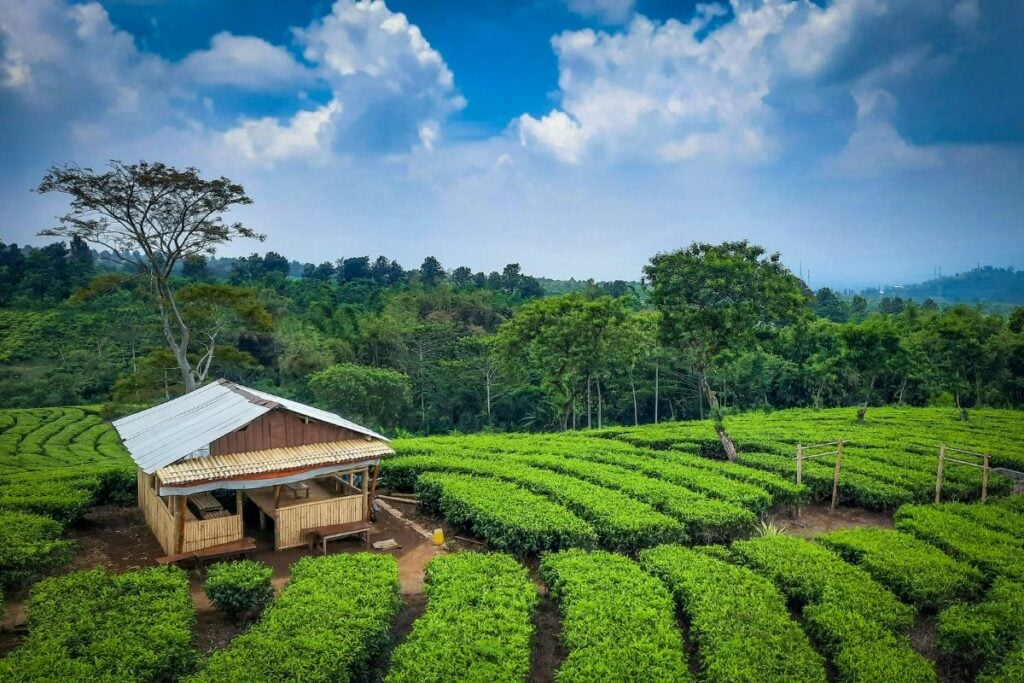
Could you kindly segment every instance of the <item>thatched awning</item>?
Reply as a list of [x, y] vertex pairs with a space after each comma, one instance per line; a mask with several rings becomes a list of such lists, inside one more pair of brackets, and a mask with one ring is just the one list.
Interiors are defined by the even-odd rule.
[[250, 480], [259, 481], [261, 486], [269, 485], [277, 478], [294, 479], [298, 475], [308, 471], [313, 476], [326, 468], [350, 465], [380, 458], [395, 453], [387, 444], [379, 441], [362, 439], [352, 439], [343, 441], [268, 449], [248, 452], [187, 458], [160, 469], [155, 473], [162, 487], [190, 487], [200, 484], [224, 483], [226, 488], [243, 488], [230, 484]]

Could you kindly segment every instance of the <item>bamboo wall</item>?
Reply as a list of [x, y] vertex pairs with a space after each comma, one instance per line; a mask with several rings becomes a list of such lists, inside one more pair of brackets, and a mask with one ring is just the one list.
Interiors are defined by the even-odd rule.
[[303, 529], [361, 521], [365, 518], [365, 495], [355, 495], [280, 508], [276, 509], [276, 549], [278, 550], [305, 545], [309, 540], [302, 534]]
[[185, 539], [183, 549], [183, 553], [225, 543], [241, 540], [244, 534], [242, 517], [237, 514], [225, 517], [206, 520], [194, 520], [186, 521], [184, 528]]
[[[138, 498], [145, 520], [163, 549], [169, 555], [177, 553], [175, 517], [164, 502], [155, 492], [150, 485], [151, 475], [147, 475], [140, 470], [138, 474]], [[243, 518], [237, 514], [226, 517], [206, 520], [186, 519], [184, 526], [184, 541], [182, 552], [187, 552], [242, 539], [244, 535]]]
[[147, 524], [154, 534], [166, 554], [171, 554], [175, 553], [175, 527], [174, 518], [162, 499], [155, 492], [150, 485], [152, 477], [139, 470], [138, 475], [138, 497], [140, 509], [142, 510]]

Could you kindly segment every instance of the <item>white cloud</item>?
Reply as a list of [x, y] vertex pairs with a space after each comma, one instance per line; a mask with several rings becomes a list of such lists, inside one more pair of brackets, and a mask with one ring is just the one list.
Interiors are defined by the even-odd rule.
[[[329, 14], [305, 28], [293, 30], [305, 58], [332, 92], [332, 105], [313, 112], [302, 112], [285, 125], [272, 120], [246, 121], [223, 138], [250, 159], [271, 163], [288, 157], [319, 157], [337, 150], [352, 153], [404, 153], [415, 147], [431, 150], [441, 137], [441, 125], [448, 115], [466, 104], [455, 89], [453, 76], [439, 53], [430, 46], [417, 26], [410, 24], [404, 14], [392, 12], [381, 0], [337, 0]], [[250, 144], [257, 132], [260, 143]]]
[[298, 112], [284, 126], [272, 117], [244, 120], [236, 127], [223, 134], [223, 143], [247, 159], [269, 166], [276, 162], [295, 160], [322, 161], [326, 159], [334, 133], [337, 117], [343, 109], [343, 105], [335, 100], [315, 110]]
[[629, 18], [633, 11], [635, 0], [566, 0], [567, 7], [572, 11], [586, 17], [596, 17], [607, 23], [619, 23]]
[[710, 21], [723, 13], [719, 5], [702, 6], [695, 17], [686, 24], [672, 19], [660, 25], [644, 17], [636, 17], [627, 28], [617, 34], [587, 30], [562, 33], [551, 41], [559, 58], [561, 107], [540, 119], [525, 115], [517, 121], [523, 145], [547, 149], [562, 161], [575, 162], [594, 152], [613, 158], [678, 160], [719, 155], [738, 161], [761, 161], [770, 154], [771, 113], [763, 99], [769, 93], [772, 71], [764, 56], [766, 43], [782, 30], [793, 5], [769, 0], [757, 8], [752, 8], [702, 41], [701, 36]]
[[522, 115], [519, 120], [520, 141], [525, 145], [530, 141], [534, 141], [548, 148], [561, 161], [572, 164], [577, 162], [586, 143], [586, 137], [580, 125], [563, 111], [554, 110], [539, 119], [535, 119], [528, 115]]
[[900, 135], [889, 119], [896, 110], [897, 102], [890, 92], [882, 90], [867, 90], [854, 94], [857, 105], [857, 124], [846, 145], [836, 157], [828, 162], [828, 166], [843, 174], [857, 176], [870, 176], [896, 171], [914, 171], [934, 168], [942, 163], [937, 150], [910, 144]]
[[312, 76], [311, 72], [301, 64], [283, 47], [273, 45], [260, 38], [251, 36], [237, 36], [227, 32], [221, 32], [212, 37], [209, 49], [196, 51], [190, 54], [181, 62], [180, 66], [188, 80], [203, 85], [230, 85], [257, 90], [301, 87], [309, 82]]

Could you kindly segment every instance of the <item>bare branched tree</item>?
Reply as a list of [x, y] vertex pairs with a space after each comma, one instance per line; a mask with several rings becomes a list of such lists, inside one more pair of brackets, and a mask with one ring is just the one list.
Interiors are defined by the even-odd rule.
[[191, 167], [181, 170], [159, 163], [126, 164], [113, 160], [105, 173], [73, 165], [51, 167], [36, 191], [40, 193], [61, 192], [71, 196], [71, 210], [61, 218], [58, 226], [41, 232], [45, 236], [68, 238], [77, 237], [110, 250], [115, 258], [130, 265], [149, 277], [165, 337], [179, 367], [186, 392], [192, 391], [204, 381], [213, 357], [213, 341], [204, 344], [198, 360], [189, 358], [189, 348], [193, 341], [193, 331], [182, 314], [171, 286], [171, 274], [176, 265], [187, 257], [214, 254], [217, 247], [239, 237], [261, 240], [265, 237], [238, 223], [226, 223], [221, 215], [232, 207], [253, 203], [241, 186], [224, 177], [208, 180], [200, 177], [198, 170]]

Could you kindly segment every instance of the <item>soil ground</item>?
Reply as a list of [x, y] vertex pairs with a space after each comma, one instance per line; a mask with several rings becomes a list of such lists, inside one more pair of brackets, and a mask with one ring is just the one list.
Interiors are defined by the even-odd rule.
[[840, 507], [835, 510], [831, 510], [828, 503], [817, 503], [801, 508], [799, 515], [790, 512], [773, 515], [774, 522], [783, 527], [788, 535], [806, 538], [812, 538], [818, 535], [841, 529], [854, 528], [893, 528], [893, 517], [891, 512], [881, 512], [849, 507]]

